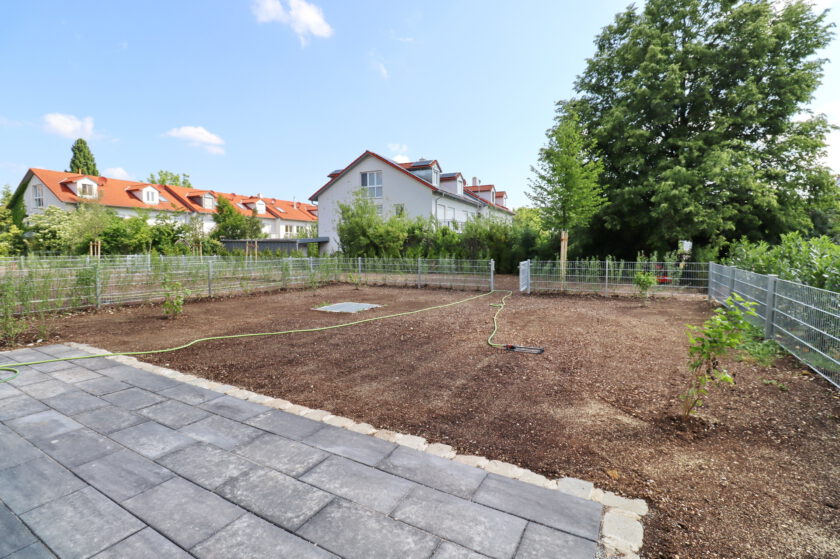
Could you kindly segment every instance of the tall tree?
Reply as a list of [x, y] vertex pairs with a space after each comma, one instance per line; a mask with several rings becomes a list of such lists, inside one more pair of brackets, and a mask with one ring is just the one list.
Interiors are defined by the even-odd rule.
[[164, 170], [159, 170], [157, 174], [151, 172], [147, 179], [146, 183], [155, 184], [170, 185], [186, 187], [192, 187], [188, 173], [179, 174]]
[[531, 190], [527, 194], [538, 210], [543, 225], [555, 234], [561, 233], [561, 260], [565, 261], [568, 230], [586, 226], [595, 214], [606, 202], [599, 180], [604, 165], [597, 157], [594, 142], [582, 134], [577, 115], [561, 102], [558, 106], [554, 126], [547, 131], [548, 144], [540, 150], [538, 165], [531, 168], [535, 176], [530, 182]]
[[611, 203], [600, 210], [594, 222], [590, 244], [594, 252], [634, 256], [638, 250], [673, 250], [680, 239], [692, 240], [697, 245], [719, 245], [736, 238], [777, 240], [786, 231], [810, 229], [809, 209], [837, 197], [838, 190], [821, 161], [829, 126], [822, 114], [798, 120], [820, 82], [824, 61], [815, 56], [832, 38], [831, 26], [803, 0], [783, 4], [770, 0], [649, 0], [641, 9], [632, 6], [618, 15], [596, 40], [597, 51], [576, 83], [577, 96], [569, 104], [581, 116], [581, 126], [604, 155], [603, 185]]
[[70, 162], [69, 172], [77, 173], [86, 175], [99, 176], [99, 174], [94, 157], [85, 139], [79, 138], [74, 143], [71, 149], [72, 155]]
[[212, 238], [217, 240], [224, 239], [258, 239], [264, 237], [261, 226], [260, 219], [255, 215], [246, 216], [239, 212], [227, 198], [219, 197], [217, 201], [216, 212], [212, 217], [215, 223], [215, 227], [211, 234]]

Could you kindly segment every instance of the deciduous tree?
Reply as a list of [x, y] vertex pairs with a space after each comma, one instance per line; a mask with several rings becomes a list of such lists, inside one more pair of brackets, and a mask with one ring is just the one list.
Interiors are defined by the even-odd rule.
[[157, 174], [151, 172], [146, 181], [151, 184], [155, 184], [170, 185], [186, 187], [192, 187], [188, 173], [179, 174], [164, 170], [159, 170]]

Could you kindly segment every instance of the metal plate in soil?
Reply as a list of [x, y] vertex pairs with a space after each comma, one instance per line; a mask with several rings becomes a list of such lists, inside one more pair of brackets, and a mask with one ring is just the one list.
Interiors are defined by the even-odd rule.
[[315, 310], [330, 312], [347, 313], [354, 313], [374, 308], [380, 307], [382, 305], [364, 303], [348, 302], [339, 303], [323, 306], [316, 309]]

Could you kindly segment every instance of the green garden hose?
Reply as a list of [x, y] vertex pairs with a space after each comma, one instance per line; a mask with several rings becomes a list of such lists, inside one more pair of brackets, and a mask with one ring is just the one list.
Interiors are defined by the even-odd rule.
[[118, 356], [131, 356], [157, 354], [177, 351], [202, 342], [231, 339], [282, 335], [298, 333], [316, 332], [330, 330], [381, 320], [416, 314], [423, 312], [445, 308], [461, 304], [499, 292], [507, 293], [502, 299], [500, 303], [490, 305], [498, 308], [493, 318], [494, 329], [487, 341], [490, 347], [519, 351], [515, 349], [522, 346], [510, 346], [491, 342], [498, 329], [498, 315], [504, 308], [506, 299], [512, 295], [512, 290], [492, 290], [485, 293], [450, 303], [409, 311], [328, 326], [272, 332], [254, 333], [217, 336], [196, 339], [180, 346], [156, 350], [110, 353], [91, 355], [67, 357], [20, 363], [15, 363], [15, 367], [0, 364], [0, 371], [12, 372], [11, 376], [0, 379], [0, 384], [10, 381], [17, 377], [20, 373], [17, 367], [67, 361], [107, 357]]

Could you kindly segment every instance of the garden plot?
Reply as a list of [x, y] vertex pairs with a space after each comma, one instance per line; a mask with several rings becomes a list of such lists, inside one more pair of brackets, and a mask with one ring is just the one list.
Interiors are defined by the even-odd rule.
[[[645, 308], [632, 298], [514, 296], [507, 301], [496, 342], [546, 347], [542, 356], [493, 350], [486, 343], [499, 293], [453, 307], [326, 331], [277, 337], [217, 341], [143, 359], [168, 367], [341, 415], [382, 428], [418, 435], [454, 446], [459, 451], [515, 463], [550, 477], [571, 476], [593, 481], [599, 488], [649, 500], [653, 512], [646, 517], [644, 557], [834, 557], [840, 553], [840, 489], [836, 457], [840, 454], [840, 398], [827, 384], [788, 357], [767, 368], [745, 362], [727, 363], [738, 384], [713, 391], [700, 417], [685, 425], [678, 420], [679, 394], [688, 383], [685, 323], [700, 324], [712, 311], [705, 300], [677, 298], [657, 299]], [[365, 319], [457, 301], [475, 293], [336, 285], [322, 288], [187, 303], [182, 318], [166, 321], [158, 306], [115, 308], [55, 320], [50, 342], [80, 341], [115, 351], [159, 349], [204, 336], [308, 328], [352, 321], [350, 316], [312, 311], [317, 304], [351, 301], [384, 305], [364, 312]]]

